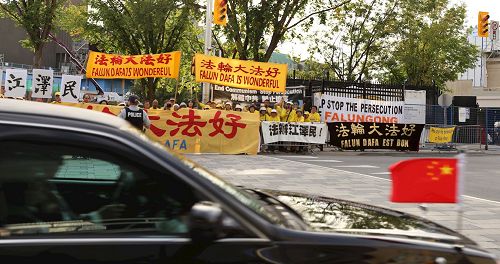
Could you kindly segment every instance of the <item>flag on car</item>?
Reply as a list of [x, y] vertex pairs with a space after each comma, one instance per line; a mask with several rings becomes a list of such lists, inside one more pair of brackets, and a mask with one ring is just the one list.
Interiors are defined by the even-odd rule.
[[459, 164], [458, 159], [454, 158], [426, 158], [424, 159], [416, 159], [401, 161], [390, 166], [392, 185], [391, 201], [402, 203], [459, 203]]

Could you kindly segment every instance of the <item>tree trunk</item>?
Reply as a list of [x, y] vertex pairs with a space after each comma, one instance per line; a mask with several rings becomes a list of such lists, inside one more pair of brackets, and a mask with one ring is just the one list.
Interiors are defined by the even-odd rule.
[[33, 60], [33, 68], [40, 68], [40, 67], [42, 64], [43, 49], [43, 45], [41, 45], [36, 48], [35, 49]]
[[147, 78], [146, 81], [146, 92], [145, 90], [146, 97], [148, 100], [153, 101], [155, 98], [156, 82], [154, 82], [154, 78]]

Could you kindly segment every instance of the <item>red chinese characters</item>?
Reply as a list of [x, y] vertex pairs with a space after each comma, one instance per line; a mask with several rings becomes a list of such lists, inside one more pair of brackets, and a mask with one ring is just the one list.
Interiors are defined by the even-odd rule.
[[228, 64], [225, 64], [222, 62], [218, 64], [218, 70], [222, 72], [232, 72], [232, 66]]
[[154, 66], [154, 62], [156, 61], [152, 55], [150, 54], [146, 55], [145, 55], [141, 57], [140, 63], [146, 65]]
[[123, 57], [118, 55], [117, 56], [113, 56], [111, 59], [110, 63], [113, 65], [121, 65], [123, 62]]
[[266, 72], [266, 73], [265, 77], [269, 77], [276, 78], [277, 75], [280, 74], [279, 69], [277, 68], [271, 68], [270, 66]]
[[210, 69], [214, 69], [215, 67], [214, 62], [213, 64], [212, 60], [207, 60], [209, 61], [202, 60], [201, 65], [202, 68]]
[[[151, 132], [158, 137], [159, 137], [163, 136], [166, 132], [166, 130], [157, 127], [153, 124], [151, 124], [150, 127]], [[160, 120], [160, 116], [154, 116], [148, 115], [148, 119], [152, 121]]]
[[257, 76], [262, 76], [262, 75], [265, 71], [259, 66], [256, 67], [252, 66], [250, 74], [253, 74]]
[[103, 55], [97, 55], [95, 60], [94, 64], [107, 66], [108, 59], [107, 59], [105, 54], [101, 54]]
[[129, 56], [125, 58], [127, 60], [123, 63], [125, 64], [129, 64], [130, 63], [136, 65], [139, 63], [135, 60], [135, 56]]
[[219, 134], [223, 134], [226, 138], [231, 139], [235, 137], [237, 133], [238, 128], [245, 128], [247, 124], [240, 123], [237, 121], [241, 120], [241, 116], [240, 116], [233, 114], [228, 114], [225, 116], [231, 120], [226, 122], [225, 121], [225, 126], [231, 127], [231, 132], [227, 133], [223, 130], [224, 120], [224, 119], [220, 117], [221, 115], [221, 111], [217, 111], [214, 117], [215, 118], [209, 119], [209, 123], [213, 124], [214, 129], [215, 130], [208, 135], [211, 137], [213, 137]]
[[167, 125], [174, 126], [178, 126], [170, 132], [170, 136], [175, 136], [183, 126], [184, 128], [180, 134], [187, 136], [192, 137], [197, 135], [200, 136], [202, 135], [200, 127], [205, 127], [207, 121], [196, 121], [202, 118], [200, 116], [195, 114], [195, 110], [189, 109], [188, 115], [184, 115], [182, 116], [176, 112], [171, 113], [175, 118], [182, 119], [187, 119], [187, 121], [182, 121], [176, 122], [171, 120], [167, 120]]
[[[176, 136], [180, 130], [182, 135], [191, 137], [198, 136], [203, 136], [200, 128], [207, 126], [207, 121], [199, 121], [201, 118], [201, 116], [195, 114], [196, 110], [190, 109], [187, 115], [180, 115], [179, 113], [175, 112], [172, 113], [173, 117], [187, 121], [182, 121], [176, 122], [172, 120], [167, 120], [167, 125], [178, 127], [170, 131], [170, 136]], [[242, 118], [238, 115], [230, 113], [225, 115], [226, 119], [221, 116], [223, 111], [217, 111], [213, 118], [209, 119], [208, 123], [213, 125], [213, 131], [208, 134], [210, 137], [214, 137], [220, 134], [224, 135], [226, 138], [231, 139], [237, 135], [238, 129], [243, 129], [247, 127], [247, 125], [243, 123], [239, 122]]]
[[158, 58], [157, 59], [157, 63], [162, 64], [167, 64], [172, 60], [171, 55], [172, 54], [160, 54]]
[[236, 65], [235, 73], [241, 71], [245, 73], [249, 73], [250, 72], [243, 70], [247, 67], [239, 65], [237, 67]]

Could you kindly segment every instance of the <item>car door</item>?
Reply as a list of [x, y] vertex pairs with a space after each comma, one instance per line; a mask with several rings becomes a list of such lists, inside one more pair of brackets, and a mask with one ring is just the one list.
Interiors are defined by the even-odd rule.
[[191, 207], [198, 202], [209, 200], [202, 193], [144, 155], [127, 145], [107, 137], [105, 132], [97, 136], [73, 129], [69, 131], [46, 125], [42, 127], [0, 124], [0, 172], [0, 259], [6, 263], [22, 262], [65, 263], [268, 263], [273, 247], [269, 240], [256, 236], [241, 226], [231, 235], [210, 243], [193, 244], [189, 236], [188, 218]]

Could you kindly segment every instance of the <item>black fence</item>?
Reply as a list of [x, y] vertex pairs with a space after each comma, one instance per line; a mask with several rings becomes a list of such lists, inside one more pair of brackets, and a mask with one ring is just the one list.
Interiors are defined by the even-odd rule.
[[373, 82], [356, 82], [336, 80], [328, 77], [320, 77], [308, 76], [303, 74], [297, 75], [295, 71], [287, 78], [287, 86], [303, 86], [307, 87], [305, 96], [310, 97], [314, 93], [320, 92], [326, 94], [337, 96], [355, 98], [359, 98], [379, 100], [390, 101], [404, 101], [404, 91], [409, 90], [426, 91], [426, 104], [431, 105], [437, 105], [438, 98], [441, 94], [439, 90], [436, 86], [419, 86], [400, 84], [393, 84]]

